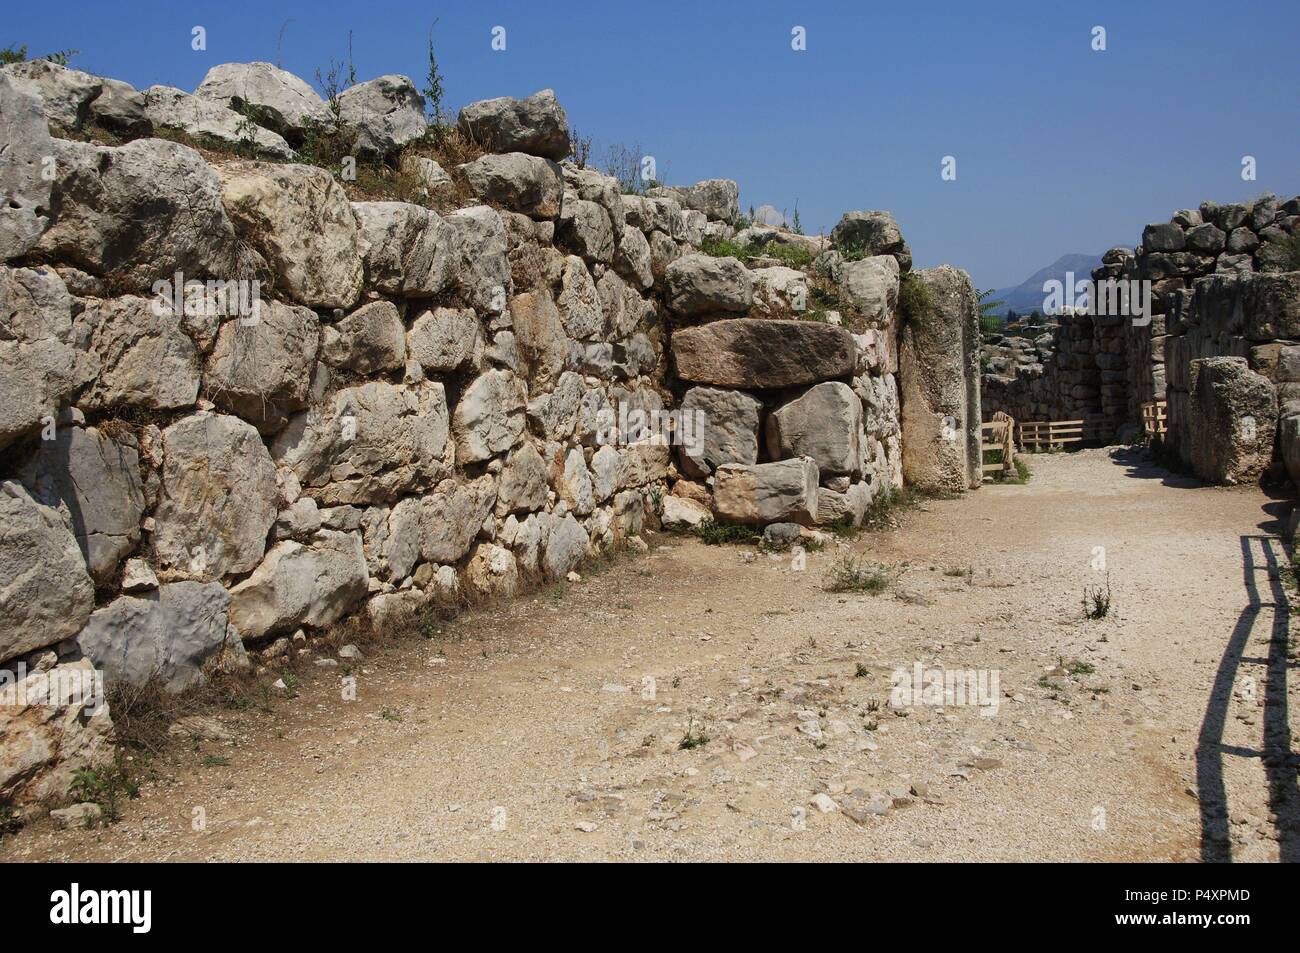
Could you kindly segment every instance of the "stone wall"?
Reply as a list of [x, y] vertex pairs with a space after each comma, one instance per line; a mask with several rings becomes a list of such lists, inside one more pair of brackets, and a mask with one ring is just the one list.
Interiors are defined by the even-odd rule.
[[[727, 179], [624, 195], [615, 179], [569, 162], [568, 118], [551, 92], [474, 103], [461, 112], [454, 135], [473, 148], [454, 165], [430, 143], [421, 98], [406, 78], [387, 76], [345, 91], [335, 112], [298, 78], [263, 63], [216, 66], [196, 92], [128, 86], [43, 62], [0, 69], [0, 187], [0, 397], [0, 666], [25, 669], [32, 702], [0, 712], [0, 800], [23, 801], [58, 795], [71, 770], [109, 757], [107, 708], [49, 701], [49, 686], [62, 672], [100, 672], [110, 685], [159, 679], [172, 692], [193, 685], [214, 667], [248, 670], [353, 614], [365, 613], [379, 629], [434, 606], [507, 595], [572, 574], [591, 553], [638, 541], [643, 529], [720, 520], [751, 524], [860, 522], [873, 500], [903, 484], [897, 299], [912, 256], [888, 212], [849, 212], [828, 239], [740, 222], [737, 185]], [[967, 407], [978, 384], [961, 333], [923, 344], [915, 355], [932, 387], [952, 387]], [[392, 196], [300, 159], [311, 143], [346, 132], [357, 158], [401, 190]], [[969, 278], [950, 268], [941, 274], [956, 329], [974, 313]], [[742, 260], [700, 253], [721, 238], [754, 250]], [[810, 265], [791, 269], [776, 252], [794, 247]]]

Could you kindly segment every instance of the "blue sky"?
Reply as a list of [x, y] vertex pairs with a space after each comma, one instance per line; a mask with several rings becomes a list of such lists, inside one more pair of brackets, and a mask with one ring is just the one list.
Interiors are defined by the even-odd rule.
[[[1065, 3], [1055, 0], [1017, 2], [720, 2], [481, 2], [177, 0], [9, 2], [0, 25], [0, 46], [25, 41], [33, 54], [75, 47], [74, 66], [144, 86], [162, 82], [192, 91], [212, 64], [278, 57], [284, 67], [312, 81], [316, 68], [345, 57], [349, 29], [359, 79], [396, 71], [421, 79], [431, 20], [450, 105], [553, 87], [576, 127], [596, 140], [598, 155], [611, 143], [638, 144], [657, 159], [660, 176], [674, 184], [725, 176], [740, 182], [742, 206], [798, 207], [805, 231], [831, 228], [845, 209], [893, 210], [921, 268], [946, 261], [969, 270], [979, 288], [1013, 285], [1066, 252], [1097, 253], [1114, 244], [1136, 244], [1143, 225], [1206, 199], [1239, 202], [1269, 190], [1287, 196], [1300, 193], [1300, 5], [1293, 0]], [[207, 28], [207, 51], [190, 50], [191, 27]], [[1242, 155], [1256, 157], [1258, 181], [1241, 180]], [[957, 159], [956, 181], [940, 179], [943, 156]], [[1091, 50], [1091, 30], [1106, 27], [1107, 51]], [[791, 50], [792, 27], [806, 28], [807, 50]], [[506, 51], [490, 47], [494, 26], [506, 27]]]

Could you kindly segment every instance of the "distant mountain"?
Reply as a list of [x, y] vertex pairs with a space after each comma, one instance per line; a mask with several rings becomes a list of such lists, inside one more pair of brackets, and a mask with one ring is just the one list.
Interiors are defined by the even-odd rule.
[[1043, 290], [1044, 283], [1055, 278], [1064, 283], [1066, 272], [1073, 272], [1075, 282], [1090, 278], [1092, 270], [1101, 265], [1100, 255], [1066, 254], [1050, 265], [1036, 272], [1018, 286], [996, 290], [989, 299], [1003, 302], [997, 312], [1004, 316], [1010, 309], [1025, 315], [1036, 310], [1042, 311], [1046, 294]]

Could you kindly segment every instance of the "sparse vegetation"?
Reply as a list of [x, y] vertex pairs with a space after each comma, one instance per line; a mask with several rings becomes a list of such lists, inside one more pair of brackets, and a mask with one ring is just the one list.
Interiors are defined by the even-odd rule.
[[[0, 51], [0, 66], [26, 62], [29, 58], [27, 44], [12, 44]], [[40, 59], [61, 66], [67, 66], [74, 57], [78, 55], [79, 51], [74, 49], [66, 49], [45, 54]]]
[[872, 562], [862, 557], [844, 556], [837, 560], [827, 572], [823, 585], [824, 590], [831, 592], [862, 592], [872, 594], [878, 594], [888, 588], [897, 578], [897, 572], [895, 568]]
[[864, 678], [870, 676], [870, 669], [864, 664], [860, 662], [856, 663], [854, 677], [857, 678]]
[[1111, 589], [1109, 581], [1109, 575], [1107, 574], [1104, 586], [1085, 586], [1083, 593], [1083, 609], [1085, 617], [1090, 620], [1099, 620], [1108, 616], [1111, 606]]
[[706, 238], [699, 248], [703, 253], [716, 257], [732, 257], [742, 261], [759, 256], [775, 259], [790, 268], [801, 269], [811, 264], [813, 257], [809, 250], [799, 245], [772, 242], [762, 245], [752, 244], [740, 244], [730, 240], [722, 239]]
[[752, 527], [734, 524], [717, 523], [711, 520], [707, 520], [692, 528], [691, 534], [695, 536], [708, 545], [719, 545], [735, 543], [748, 544], [756, 541], [756, 534]]
[[22, 822], [16, 810], [12, 805], [6, 804], [0, 804], [0, 837], [15, 833], [22, 828]]
[[688, 723], [686, 731], [678, 745], [679, 750], [691, 750], [708, 744], [712, 738], [702, 729], [696, 726], [693, 716]]
[[1275, 243], [1282, 249], [1283, 256], [1282, 261], [1282, 268], [1286, 271], [1300, 270], [1300, 234], [1293, 234], [1281, 239]]
[[204, 755], [200, 760], [201, 767], [224, 767], [230, 764], [229, 760], [223, 756], [211, 755]]
[[901, 278], [898, 299], [899, 310], [904, 319], [915, 324], [922, 324], [929, 320], [933, 312], [934, 305], [933, 296], [930, 290], [914, 272], [908, 272]]
[[120, 752], [113, 764], [102, 769], [80, 769], [75, 773], [69, 789], [70, 796], [77, 802], [92, 802], [98, 804], [101, 809], [105, 822], [114, 822], [120, 819], [122, 799], [136, 799], [139, 795], [139, 786], [124, 768]]

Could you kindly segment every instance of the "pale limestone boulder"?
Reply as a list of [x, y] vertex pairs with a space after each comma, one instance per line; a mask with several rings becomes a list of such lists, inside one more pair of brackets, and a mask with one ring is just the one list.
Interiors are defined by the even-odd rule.
[[568, 339], [561, 314], [549, 292], [543, 289], [517, 295], [509, 302], [516, 341], [528, 372], [527, 377], [534, 389], [544, 391], [556, 385], [565, 369], [568, 352]]
[[59, 215], [35, 247], [44, 257], [65, 262], [98, 277], [110, 277], [121, 291], [146, 292], [159, 280], [171, 281], [177, 271], [187, 280], [213, 278], [225, 280], [242, 273], [235, 232], [222, 201], [222, 186], [215, 172], [194, 149], [162, 139], [138, 139], [117, 148], [55, 139], [53, 151], [57, 172], [50, 203]]
[[551, 527], [546, 539], [542, 563], [542, 568], [547, 579], [554, 581], [565, 578], [569, 572], [577, 568], [588, 553], [589, 540], [586, 532], [572, 514], [566, 514], [563, 518], [553, 519]]
[[205, 580], [252, 571], [262, 559], [267, 535], [277, 516], [277, 490], [275, 466], [256, 429], [235, 417], [201, 412], [174, 423], [162, 432], [163, 467], [152, 542], [156, 565], [176, 576]]
[[808, 309], [807, 276], [801, 271], [783, 266], [771, 266], [752, 270], [754, 295], [752, 304], [756, 313], [766, 316], [785, 316], [796, 315]]
[[19, 482], [0, 482], [0, 587], [0, 662], [73, 636], [82, 628], [94, 608], [94, 586], [74, 534], [57, 510], [37, 502]]
[[560, 377], [552, 392], [537, 396], [528, 402], [526, 413], [529, 423], [538, 435], [549, 440], [564, 441], [575, 431], [583, 402], [585, 391], [582, 375], [566, 371]]
[[158, 589], [143, 595], [122, 596], [95, 612], [74, 642], [76, 650], [104, 673], [106, 684], [140, 687], [156, 677], [167, 692], [179, 692], [203, 680], [203, 663], [222, 649], [226, 638], [229, 594], [220, 583], [184, 581], [162, 584]]
[[672, 337], [672, 350], [678, 376], [685, 381], [737, 389], [771, 389], [801, 386], [851, 376], [856, 366], [856, 345], [850, 332], [844, 328], [819, 322], [746, 318], [720, 320], [677, 330]]
[[564, 246], [592, 263], [612, 263], [614, 252], [614, 230], [608, 212], [596, 202], [576, 198], [564, 201], [556, 236]]
[[249, 578], [230, 590], [230, 619], [245, 640], [292, 631], [300, 627], [322, 628], [335, 623], [361, 602], [368, 593], [369, 579], [360, 535], [322, 530], [306, 545], [291, 541], [277, 543]]
[[412, 177], [417, 184], [421, 198], [426, 201], [452, 199], [455, 195], [456, 187], [453, 179], [436, 160], [425, 156], [407, 154], [402, 157], [401, 169], [404, 174]]
[[186, 93], [174, 87], [155, 84], [144, 91], [144, 113], [155, 128], [179, 131], [196, 140], [225, 150], [243, 149], [287, 161], [295, 156], [293, 149], [282, 136], [264, 127], [246, 122], [240, 114], [220, 103]]
[[458, 286], [469, 304], [478, 310], [495, 314], [503, 312], [513, 292], [505, 225], [500, 215], [492, 208], [480, 205], [450, 213], [445, 219], [457, 231], [455, 273]]
[[314, 308], [349, 308], [359, 299], [364, 277], [358, 223], [343, 188], [328, 171], [313, 166], [241, 162], [219, 168], [224, 206], [243, 241], [257, 250], [275, 273], [277, 289], [299, 303]]
[[585, 340], [599, 337], [603, 332], [605, 324], [596, 284], [582, 259], [577, 256], [570, 255], [565, 260], [559, 297], [557, 302], [566, 335], [574, 339]]
[[353, 86], [341, 92], [338, 97], [339, 121], [356, 135], [356, 148], [359, 154], [381, 156], [390, 154], [423, 137], [429, 129], [425, 116], [425, 101], [410, 78], [396, 74], [388, 74]]
[[717, 313], [745, 313], [752, 307], [754, 298], [753, 279], [749, 270], [739, 260], [729, 257], [715, 257], [699, 253], [692, 253], [673, 261], [666, 269], [667, 304], [678, 316], [689, 317]]
[[466, 567], [465, 582], [468, 590], [481, 598], [509, 597], [517, 593], [520, 586], [519, 567], [515, 556], [510, 549], [491, 543], [481, 543], [475, 550]]
[[74, 346], [72, 299], [59, 275], [51, 269], [11, 269], [0, 265], [0, 363], [0, 450], [20, 437], [36, 432], [42, 425], [43, 418], [53, 421], [61, 404], [71, 397], [83, 379], [82, 358]]
[[553, 90], [545, 89], [526, 98], [501, 97], [472, 103], [461, 109], [458, 118], [458, 126], [461, 132], [472, 140], [495, 152], [522, 152], [558, 161], [567, 155], [570, 149], [567, 115], [557, 101]]
[[204, 374], [204, 389], [218, 406], [252, 423], [263, 433], [274, 433], [286, 425], [289, 415], [306, 408], [320, 339], [320, 322], [316, 313], [305, 307], [288, 305], [272, 300], [263, 300], [258, 307], [258, 320], [228, 319], [221, 326]]
[[182, 319], [165, 310], [161, 313], [156, 299], [127, 296], [115, 299], [88, 299], [74, 326], [75, 339], [91, 382], [79, 400], [80, 406], [91, 411], [124, 405], [154, 410], [173, 410], [194, 406], [201, 382], [198, 352], [182, 324]]
[[425, 382], [415, 386], [397, 386], [379, 380], [335, 392], [328, 400], [293, 418], [272, 444], [271, 451], [276, 462], [293, 470], [305, 491], [325, 506], [383, 502], [433, 486], [449, 474], [454, 452], [449, 442], [449, 415], [444, 387], [441, 383]]
[[611, 499], [624, 483], [626, 476], [626, 457], [613, 446], [606, 445], [600, 447], [592, 456], [590, 464], [593, 497], [596, 503], [601, 504]]
[[225, 104], [238, 113], [248, 112], [257, 123], [278, 133], [295, 144], [300, 143], [312, 127], [333, 127], [333, 117], [323, 99], [302, 79], [267, 62], [221, 64], [210, 68], [194, 95], [212, 101]]
[[748, 466], [740, 464], [724, 464], [715, 471], [714, 498], [714, 511], [722, 521], [751, 525], [765, 525], [776, 522], [795, 522], [801, 525], [812, 525], [816, 520], [819, 474], [816, 462], [807, 456], [794, 459]]
[[556, 474], [556, 490], [559, 495], [579, 517], [591, 515], [595, 505], [591, 474], [587, 467], [582, 449], [572, 447], [564, 457], [562, 466]]
[[91, 105], [102, 93], [105, 81], [99, 77], [42, 59], [32, 59], [0, 67], [0, 75], [17, 87], [37, 98], [45, 118], [65, 131], [71, 132], [82, 129], [92, 118]]
[[115, 752], [113, 725], [108, 707], [93, 691], [95, 671], [87, 659], [29, 671], [22, 680], [0, 679], [0, 800], [13, 805], [37, 805], [65, 799], [78, 772], [103, 770], [114, 762]]
[[459, 250], [457, 229], [435, 212], [422, 206], [401, 202], [353, 202], [352, 209], [358, 223], [360, 252], [364, 265], [367, 285], [383, 294], [420, 298], [439, 294], [455, 283]]
[[712, 520], [712, 514], [709, 507], [698, 501], [673, 495], [664, 496], [660, 522], [665, 530], [675, 530], [690, 529]]
[[444, 480], [432, 494], [422, 498], [420, 521], [420, 555], [423, 560], [433, 563], [456, 563], [464, 556], [487, 518], [491, 515], [497, 496], [496, 483], [489, 474], [468, 483], [458, 483], [453, 480]]
[[832, 231], [831, 238], [834, 246], [845, 247], [860, 246], [866, 256], [891, 255], [897, 258], [901, 270], [905, 272], [911, 270], [912, 260], [911, 253], [892, 214], [887, 211], [851, 211], [845, 213]]
[[400, 369], [405, 366], [407, 349], [406, 330], [395, 304], [385, 300], [378, 300], [362, 306], [334, 325], [321, 328], [320, 360], [332, 367], [346, 369], [358, 374], [369, 375]]
[[483, 461], [508, 450], [516, 444], [524, 429], [527, 391], [523, 382], [509, 371], [489, 370], [478, 377], [466, 388], [453, 414], [452, 425], [457, 447], [457, 459], [461, 464]]
[[650, 245], [643, 232], [630, 225], [624, 225], [620, 233], [614, 259], [614, 265], [620, 275], [641, 290], [648, 290], [654, 283], [654, 274], [652, 269]]
[[52, 183], [42, 174], [45, 157], [53, 155], [54, 149], [39, 97], [11, 79], [6, 70], [0, 70], [0, 141], [7, 145], [0, 153], [0, 221], [0, 262], [25, 254], [35, 245], [50, 223]]
[[564, 192], [563, 178], [559, 166], [552, 161], [518, 152], [502, 154], [488, 154], [458, 167], [473, 193], [480, 201], [536, 218], [553, 219], [560, 215]]
[[510, 454], [501, 473], [497, 492], [496, 515], [502, 517], [512, 513], [539, 510], [545, 506], [548, 490], [548, 469], [541, 455], [531, 442], [526, 441]]
[[1278, 416], [1277, 389], [1271, 380], [1250, 370], [1244, 357], [1214, 357], [1193, 361], [1195, 383], [1191, 395], [1191, 455], [1193, 468], [1198, 477], [1214, 483], [1232, 485], [1257, 480], [1272, 460]]
[[42, 440], [36, 455], [23, 469], [22, 480], [38, 501], [59, 511], [73, 532], [93, 579], [103, 587], [114, 581], [118, 564], [138, 543], [145, 500], [140, 471], [140, 460], [133, 442], [113, 440], [95, 428], [59, 427], [53, 440]]
[[857, 304], [865, 319], [877, 326], [883, 327], [889, 324], [897, 305], [900, 282], [900, 271], [897, 259], [891, 255], [876, 255], [857, 261], [846, 261], [839, 264], [835, 271], [836, 280], [847, 296]]
[[673, 198], [684, 207], [704, 213], [708, 219], [734, 224], [739, 218], [738, 184], [734, 180], [722, 179], [709, 179], [687, 186], [651, 188], [647, 194], [653, 197]]
[[699, 420], [702, 425], [691, 436], [699, 438], [695, 447], [683, 445], [680, 452], [683, 468], [688, 475], [703, 479], [724, 463], [756, 464], [758, 457], [760, 420], [763, 403], [747, 392], [709, 387], [692, 387], [683, 397], [681, 408], [685, 420], [689, 414], [692, 421]]
[[821, 477], [850, 475], [860, 471], [860, 439], [862, 432], [862, 404], [852, 388], [841, 382], [824, 382], [811, 388], [802, 395], [771, 412], [767, 418], [766, 440], [769, 455], [776, 459], [795, 457], [811, 457], [817, 463]]
[[410, 356], [428, 373], [474, 372], [481, 368], [484, 348], [481, 326], [474, 309], [438, 307], [432, 311], [425, 311], [415, 320], [406, 335], [406, 345]]

